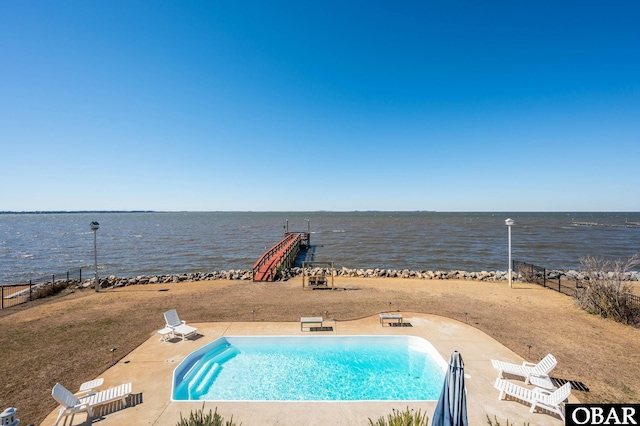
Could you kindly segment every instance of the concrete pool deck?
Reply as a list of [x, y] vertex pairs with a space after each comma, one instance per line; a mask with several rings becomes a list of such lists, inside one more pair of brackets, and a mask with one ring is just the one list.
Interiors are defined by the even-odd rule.
[[[411, 323], [412, 327], [381, 326], [378, 315], [352, 321], [339, 321], [325, 320], [324, 325], [334, 327], [333, 331], [300, 331], [300, 322], [229, 322], [189, 324], [198, 328], [199, 337], [192, 340], [173, 339], [165, 342], [156, 333], [99, 377], [104, 377], [103, 389], [126, 382], [132, 382], [135, 403], [125, 408], [115, 406], [97, 422], [101, 425], [142, 425], [175, 426], [182, 416], [188, 418], [190, 411], [203, 408], [203, 401], [171, 402], [172, 373], [174, 369], [188, 354], [222, 336], [229, 335], [408, 335], [422, 337], [430, 342], [447, 362], [453, 350], [459, 350], [465, 363], [468, 414], [470, 425], [487, 424], [487, 414], [493, 421], [494, 415], [501, 424], [506, 424], [506, 420], [516, 425], [527, 423], [542, 426], [559, 426], [564, 423], [555, 415], [544, 412], [529, 413], [529, 405], [511, 399], [498, 401], [498, 391], [493, 387], [497, 374], [489, 360], [496, 359], [520, 363], [523, 359], [484, 333], [465, 323], [438, 316], [401, 312], [405, 322]], [[215, 410], [227, 420], [233, 416], [234, 422], [245, 426], [276, 425], [367, 425], [369, 418], [375, 421], [380, 417], [389, 415], [393, 410], [420, 409], [431, 418], [437, 401], [309, 402], [215, 402], [204, 402], [204, 411]], [[40, 424], [49, 426], [53, 424], [57, 415], [57, 408]], [[88, 424], [84, 412], [74, 418], [73, 425]], [[578, 402], [572, 395], [570, 402]], [[513, 381], [522, 385], [522, 381]]]

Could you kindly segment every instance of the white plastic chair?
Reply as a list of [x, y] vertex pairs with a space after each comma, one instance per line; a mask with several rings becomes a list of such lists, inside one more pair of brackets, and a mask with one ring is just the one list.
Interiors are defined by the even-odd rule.
[[529, 385], [531, 376], [544, 377], [548, 377], [549, 374], [557, 364], [557, 360], [552, 354], [548, 354], [537, 364], [527, 362], [523, 362], [521, 365], [497, 360], [491, 360], [494, 369], [498, 370], [498, 378], [500, 379], [504, 378], [502, 373], [506, 373], [525, 378], [525, 383]]
[[62, 407], [59, 411], [54, 426], [57, 426], [61, 418], [71, 415], [73, 421], [73, 417], [76, 413], [87, 412], [88, 418], [93, 418], [93, 408], [119, 400], [121, 400], [124, 408], [126, 405], [126, 397], [131, 394], [132, 383], [123, 384], [119, 386], [104, 390], [94, 394], [85, 397], [79, 398], [72, 393], [59, 383], [56, 383], [52, 390], [52, 396]]
[[174, 334], [181, 335], [183, 341], [189, 336], [197, 334], [197, 329], [191, 326], [186, 325], [186, 321], [181, 321], [175, 309], [163, 313], [166, 323], [166, 327], [171, 328]]

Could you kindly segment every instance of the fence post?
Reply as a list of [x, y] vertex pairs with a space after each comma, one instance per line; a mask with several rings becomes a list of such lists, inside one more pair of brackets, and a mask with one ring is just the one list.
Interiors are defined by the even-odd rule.
[[561, 276], [559, 276], [558, 279], [558, 291], [560, 294], [561, 290]]
[[546, 288], [546, 280], [547, 276], [546, 272], [546, 268], [543, 268], [543, 287]]
[[4, 286], [0, 286], [1, 288], [1, 309], [4, 309]]
[[82, 270], [80, 267], [79, 272], [79, 283], [82, 283]]

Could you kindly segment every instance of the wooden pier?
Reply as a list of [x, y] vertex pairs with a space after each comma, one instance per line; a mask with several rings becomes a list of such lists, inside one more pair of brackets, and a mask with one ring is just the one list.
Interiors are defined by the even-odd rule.
[[310, 232], [290, 232], [286, 231], [283, 239], [278, 243], [266, 251], [256, 262], [253, 266], [253, 281], [267, 282], [274, 281], [278, 276], [278, 272], [283, 269], [291, 267], [295, 260], [301, 248], [308, 248], [310, 243]]
[[586, 222], [572, 221], [572, 226], [592, 226], [607, 227], [611, 227], [622, 228], [620, 227], [629, 228], [640, 228], [640, 222], [636, 222], [625, 220], [625, 224], [606, 224], [594, 222]]

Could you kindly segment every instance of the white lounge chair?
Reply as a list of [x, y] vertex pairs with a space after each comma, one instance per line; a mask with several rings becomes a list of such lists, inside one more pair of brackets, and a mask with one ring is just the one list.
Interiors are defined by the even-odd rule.
[[524, 362], [520, 365], [497, 360], [491, 360], [494, 369], [498, 370], [498, 378], [500, 379], [504, 378], [502, 373], [506, 373], [525, 378], [525, 383], [529, 385], [531, 376], [546, 378], [557, 364], [557, 359], [551, 354], [547, 354], [539, 363], [535, 364], [527, 362]]
[[124, 408], [126, 405], [126, 397], [131, 394], [131, 383], [123, 384], [119, 386], [104, 390], [94, 394], [80, 398], [76, 396], [59, 383], [56, 383], [52, 390], [52, 396], [62, 407], [59, 411], [54, 426], [57, 426], [61, 418], [71, 415], [73, 420], [73, 416], [77, 413], [86, 412], [89, 418], [93, 418], [93, 409], [98, 406], [121, 400]]
[[175, 309], [163, 313], [166, 323], [166, 327], [171, 328], [174, 334], [181, 335], [183, 341], [189, 336], [197, 334], [197, 329], [191, 326], [186, 325], [186, 321], [181, 321]]
[[507, 395], [531, 404], [530, 412], [534, 412], [537, 407], [559, 414], [564, 423], [564, 415], [563, 402], [568, 399], [571, 392], [571, 384], [568, 382], [559, 388], [551, 392], [540, 388], [529, 389], [502, 379], [497, 379], [494, 386], [500, 391], [499, 400], [501, 400]]

